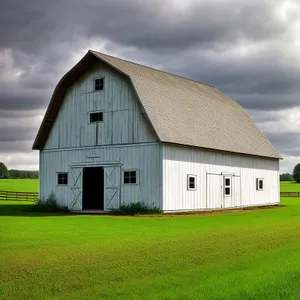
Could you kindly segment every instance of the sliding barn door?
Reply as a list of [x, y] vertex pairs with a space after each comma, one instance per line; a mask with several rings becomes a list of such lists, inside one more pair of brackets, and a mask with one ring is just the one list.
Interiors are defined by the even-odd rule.
[[117, 209], [120, 205], [120, 194], [121, 174], [121, 170], [120, 166], [110, 166], [108, 167], [104, 167], [104, 181], [105, 187], [104, 200], [105, 210]]
[[209, 209], [218, 209], [222, 208], [222, 198], [223, 190], [222, 181], [222, 177], [218, 174], [211, 174], [207, 173], [207, 178], [206, 176], [207, 184], [207, 191], [206, 208]]
[[83, 168], [75, 168], [71, 167], [70, 170], [70, 182], [71, 196], [71, 200], [69, 203], [69, 209], [72, 210], [82, 210], [82, 176]]

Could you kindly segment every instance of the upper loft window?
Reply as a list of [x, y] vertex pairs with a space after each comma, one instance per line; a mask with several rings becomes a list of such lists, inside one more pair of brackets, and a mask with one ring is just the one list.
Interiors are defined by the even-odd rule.
[[94, 112], [90, 113], [90, 123], [101, 122], [103, 121], [103, 112]]
[[264, 180], [260, 178], [257, 178], [257, 182], [256, 183], [258, 192], [259, 191], [263, 191], [264, 187]]
[[104, 90], [104, 77], [102, 78], [96, 78], [94, 81], [94, 90], [96, 91], [100, 91]]

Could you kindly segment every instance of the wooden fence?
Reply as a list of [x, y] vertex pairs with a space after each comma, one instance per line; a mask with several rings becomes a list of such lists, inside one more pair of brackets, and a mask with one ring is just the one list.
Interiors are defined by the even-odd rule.
[[280, 192], [280, 196], [283, 197], [300, 197], [300, 192]]
[[5, 191], [0, 191], [0, 200], [10, 200], [31, 201], [36, 201], [38, 198], [38, 193], [36, 192], [23, 192]]
[[[38, 198], [38, 193], [36, 192], [23, 192], [5, 191], [1, 191], [0, 189], [0, 200], [11, 200], [30, 201], [36, 201]], [[300, 197], [300, 192], [280, 192], [280, 196], [283, 197]]]

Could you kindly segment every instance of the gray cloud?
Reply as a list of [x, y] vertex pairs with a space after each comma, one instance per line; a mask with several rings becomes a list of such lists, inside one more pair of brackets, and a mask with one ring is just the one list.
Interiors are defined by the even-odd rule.
[[[300, 107], [299, 95], [300, 68], [297, 46], [294, 41], [297, 34], [297, 24], [299, 17], [299, 4], [295, 1], [288, 1], [291, 7], [283, 6], [283, 1], [257, 0], [247, 1], [231, 0], [229, 5], [228, 1], [216, 0], [191, 0], [184, 5], [184, 1], [132, 0], [88, 0], [83, 2], [78, 0], [48, 1], [28, 0], [21, 5], [17, 0], [3, 0], [1, 4], [0, 21], [0, 159], [9, 152], [21, 153], [29, 151], [35, 134], [41, 121], [39, 117], [45, 110], [55, 86], [63, 74], [71, 68], [89, 48], [106, 52], [179, 74], [214, 86], [236, 100], [249, 112], [258, 125], [274, 143], [276, 147], [283, 150], [283, 145], [290, 142], [287, 138], [289, 134], [287, 128], [273, 132], [268, 124], [278, 122], [287, 118], [280, 113], [283, 109]], [[298, 149], [295, 141], [291, 143], [290, 151], [284, 152], [287, 156], [297, 156]], [[16, 120], [14, 124], [7, 124], [9, 118]], [[32, 157], [38, 157], [36, 153], [29, 157], [32, 166]], [[14, 160], [10, 158], [10, 163], [14, 165]]]
[[[103, 36], [116, 43], [129, 46], [133, 45], [139, 48], [153, 48], [157, 49], [166, 48], [185, 49], [194, 45], [207, 47], [219, 45], [223, 43], [228, 44], [244, 38], [251, 41], [256, 41], [276, 38], [287, 31], [288, 24], [278, 22], [274, 13], [274, 5], [279, 1], [262, 1], [254, 0], [242, 3], [238, 0], [232, 0], [229, 6], [227, 1], [194, 1], [185, 9], [176, 9], [176, 2], [153, 0], [149, 1], [141, 0], [130, 0], [126, 1], [116, 0], [105, 0], [99, 1], [89, 0], [84, 2], [76, 0], [62, 2], [57, 0], [48, 2], [33, 0], [27, 0], [25, 6], [20, 6], [18, 0], [3, 0], [2, 7], [1, 21], [3, 25], [0, 34], [3, 38], [1, 43], [3, 47], [27, 50], [45, 48], [54, 41], [62, 40], [66, 38], [71, 39], [78, 34], [84, 34], [89, 37], [94, 36]], [[9, 32], [5, 31], [9, 27]]]
[[298, 132], [285, 132], [284, 134], [280, 133], [270, 132], [266, 132], [267, 135], [271, 142], [275, 145], [277, 145], [277, 149], [284, 155], [292, 156], [294, 157], [299, 156], [300, 150], [300, 136]]

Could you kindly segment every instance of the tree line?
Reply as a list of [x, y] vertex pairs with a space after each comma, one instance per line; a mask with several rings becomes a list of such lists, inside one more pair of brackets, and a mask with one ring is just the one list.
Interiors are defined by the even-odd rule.
[[0, 179], [38, 179], [39, 177], [39, 175], [38, 171], [19, 170], [14, 169], [8, 170], [8, 169], [4, 163], [0, 162]]
[[300, 183], [300, 163], [299, 163], [294, 167], [293, 172], [293, 174], [288, 173], [284, 173], [280, 175], [280, 181], [297, 181], [295, 182]]
[[[39, 173], [38, 171], [18, 170], [14, 169], [8, 170], [5, 164], [1, 162], [0, 163], [0, 179], [38, 179], [39, 177]], [[293, 174], [287, 173], [280, 174], [280, 181], [294, 181], [294, 180], [298, 183], [300, 183], [300, 163], [294, 167]]]

